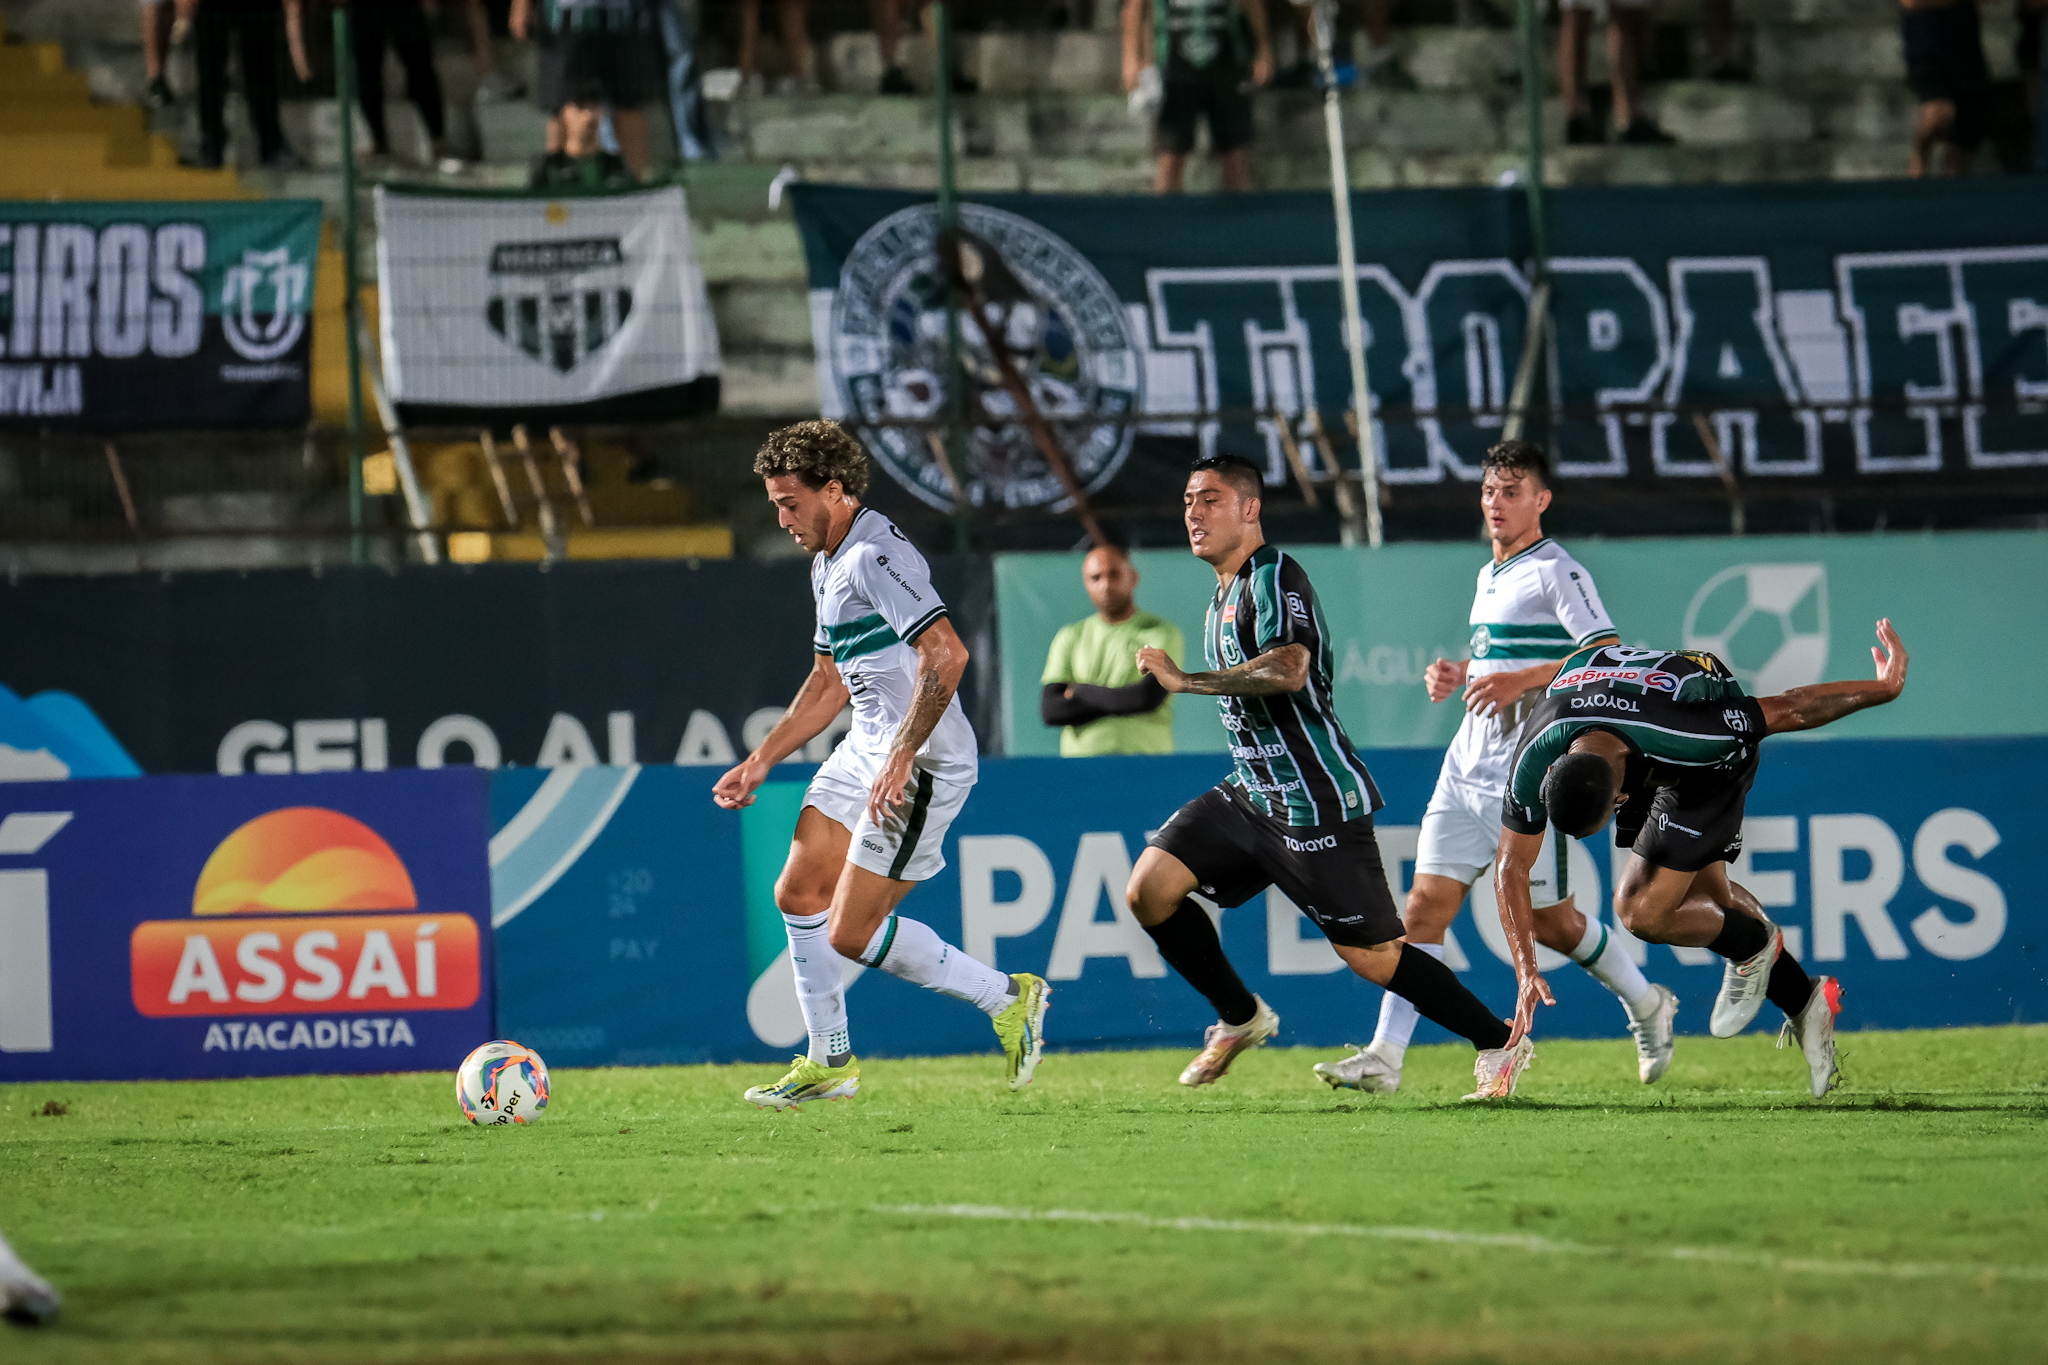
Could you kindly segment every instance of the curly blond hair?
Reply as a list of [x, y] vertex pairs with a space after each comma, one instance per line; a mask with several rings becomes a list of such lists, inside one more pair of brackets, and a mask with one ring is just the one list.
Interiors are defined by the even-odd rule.
[[808, 488], [817, 489], [836, 479], [848, 495], [857, 499], [864, 494], [870, 475], [869, 459], [860, 442], [836, 423], [828, 420], [813, 420], [794, 424], [771, 433], [754, 459], [753, 471], [761, 477], [796, 475]]

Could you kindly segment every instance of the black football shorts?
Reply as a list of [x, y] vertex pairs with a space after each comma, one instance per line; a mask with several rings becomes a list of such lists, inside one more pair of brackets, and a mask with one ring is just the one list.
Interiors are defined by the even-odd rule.
[[1259, 813], [1225, 783], [1199, 796], [1176, 812], [1147, 842], [1174, 857], [1195, 873], [1200, 893], [1226, 908], [1237, 906], [1269, 887], [1278, 887], [1336, 946], [1369, 947], [1401, 938], [1406, 933], [1389, 888], [1370, 816], [1314, 827], [1291, 826]]
[[[1655, 865], [1681, 872], [1697, 871], [1715, 862], [1731, 862], [1742, 852], [1742, 826], [1747, 796], [1760, 763], [1761, 747], [1756, 746], [1741, 769], [1690, 773], [1672, 784], [1660, 786], [1622, 806], [1615, 816], [1615, 842]], [[1641, 809], [1630, 809], [1646, 798], [1648, 803]]]

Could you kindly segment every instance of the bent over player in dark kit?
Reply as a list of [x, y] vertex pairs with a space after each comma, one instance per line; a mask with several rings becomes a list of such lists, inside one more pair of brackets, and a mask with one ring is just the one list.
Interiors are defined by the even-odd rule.
[[1834, 977], [1811, 977], [1782, 946], [1782, 935], [1750, 892], [1728, 878], [1726, 866], [1741, 853], [1744, 809], [1766, 735], [1821, 727], [1859, 710], [1893, 701], [1903, 689], [1909, 658], [1887, 618], [1877, 622], [1876, 679], [1821, 683], [1762, 698], [1749, 698], [1721, 660], [1711, 654], [1606, 646], [1572, 655], [1526, 723], [1511, 773], [1495, 870], [1498, 905], [1517, 968], [1519, 987], [1513, 1036], [1524, 1039], [1538, 1001], [1555, 1003], [1534, 962], [1527, 872], [1541, 851], [1546, 820], [1574, 838], [1588, 838], [1615, 818], [1615, 844], [1633, 851], [1616, 887], [1615, 910], [1624, 927], [1647, 942], [1707, 948], [1728, 960], [1709, 1026], [1714, 1037], [1734, 1037], [1753, 1021], [1766, 997], [1786, 1014], [1778, 1045], [1799, 1044], [1808, 1063], [1813, 1096], [1823, 1097], [1837, 1082], [1833, 1028], [1842, 990]]
[[1508, 1027], [1468, 990], [1444, 963], [1406, 944], [1381, 861], [1371, 813], [1385, 804], [1334, 713], [1332, 649], [1315, 593], [1299, 563], [1264, 542], [1259, 521], [1263, 483], [1257, 467], [1239, 457], [1219, 456], [1198, 461], [1185, 485], [1184, 508], [1192, 552], [1215, 570], [1219, 584], [1206, 617], [1203, 646], [1211, 671], [1187, 674], [1156, 647], [1139, 650], [1136, 663], [1168, 691], [1217, 695], [1235, 767], [1226, 781], [1182, 807], [1154, 834], [1133, 871], [1126, 902], [1171, 965], [1216, 1007], [1220, 1021], [1208, 1029], [1205, 1047], [1179, 1078], [1188, 1086], [1215, 1082], [1241, 1052], [1277, 1034], [1278, 1015], [1245, 987], [1223, 952], [1216, 926], [1192, 897], [1197, 891], [1225, 907], [1237, 906], [1271, 885], [1281, 890], [1315, 923], [1353, 972], [1411, 1001], [1421, 1013], [1479, 1048], [1475, 1100], [1509, 1097], [1533, 1053], [1528, 1039], [1510, 1040]]

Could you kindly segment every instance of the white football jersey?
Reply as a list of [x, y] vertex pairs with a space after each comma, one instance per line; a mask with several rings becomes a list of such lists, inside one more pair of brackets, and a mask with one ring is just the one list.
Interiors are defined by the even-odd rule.
[[[817, 616], [816, 652], [832, 656], [851, 695], [855, 723], [842, 743], [877, 756], [886, 754], [910, 708], [918, 665], [914, 642], [947, 612], [931, 583], [927, 563], [915, 546], [882, 514], [862, 506], [836, 552], [814, 556], [812, 583]], [[949, 782], [973, 783], [978, 771], [976, 739], [956, 694], [919, 754], [918, 766]]]
[[[1522, 670], [1540, 661], [1561, 660], [1588, 643], [1615, 631], [1587, 570], [1554, 541], [1546, 537], [1500, 565], [1489, 561], [1480, 568], [1470, 620], [1472, 631], [1468, 681], [1495, 672]], [[1522, 720], [1530, 706], [1513, 703], [1494, 716], [1468, 711], [1447, 753], [1441, 778], [1469, 785], [1496, 799], [1504, 795]]]

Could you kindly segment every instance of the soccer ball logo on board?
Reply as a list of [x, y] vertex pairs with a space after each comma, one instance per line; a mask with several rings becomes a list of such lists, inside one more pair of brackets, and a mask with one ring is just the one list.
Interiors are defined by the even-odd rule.
[[[927, 205], [901, 210], [873, 226], [848, 253], [834, 301], [829, 348], [838, 399], [874, 457], [911, 492], [936, 509], [951, 510], [961, 498], [973, 506], [1024, 508], [1059, 502], [1067, 494], [1021, 417], [980, 328], [963, 310], [958, 325], [965, 387], [960, 408], [968, 431], [962, 451], [938, 427], [867, 425], [886, 422], [935, 423], [947, 417], [948, 325], [946, 288], [937, 253], [937, 210]], [[990, 328], [1001, 340], [1040, 414], [1053, 428], [1083, 488], [1092, 493], [1112, 479], [1128, 455], [1134, 430], [1118, 418], [1143, 410], [1143, 365], [1125, 307], [1095, 267], [1069, 244], [1025, 217], [979, 205], [960, 206], [964, 251], [973, 255]], [[943, 464], [934, 448], [934, 436], [946, 452]]]
[[1738, 564], [1713, 575], [1695, 594], [1686, 611], [1682, 630], [1685, 647], [1718, 655], [1753, 695], [1770, 695], [1820, 682], [1826, 670], [1829, 637], [1826, 566], [1820, 563]]

